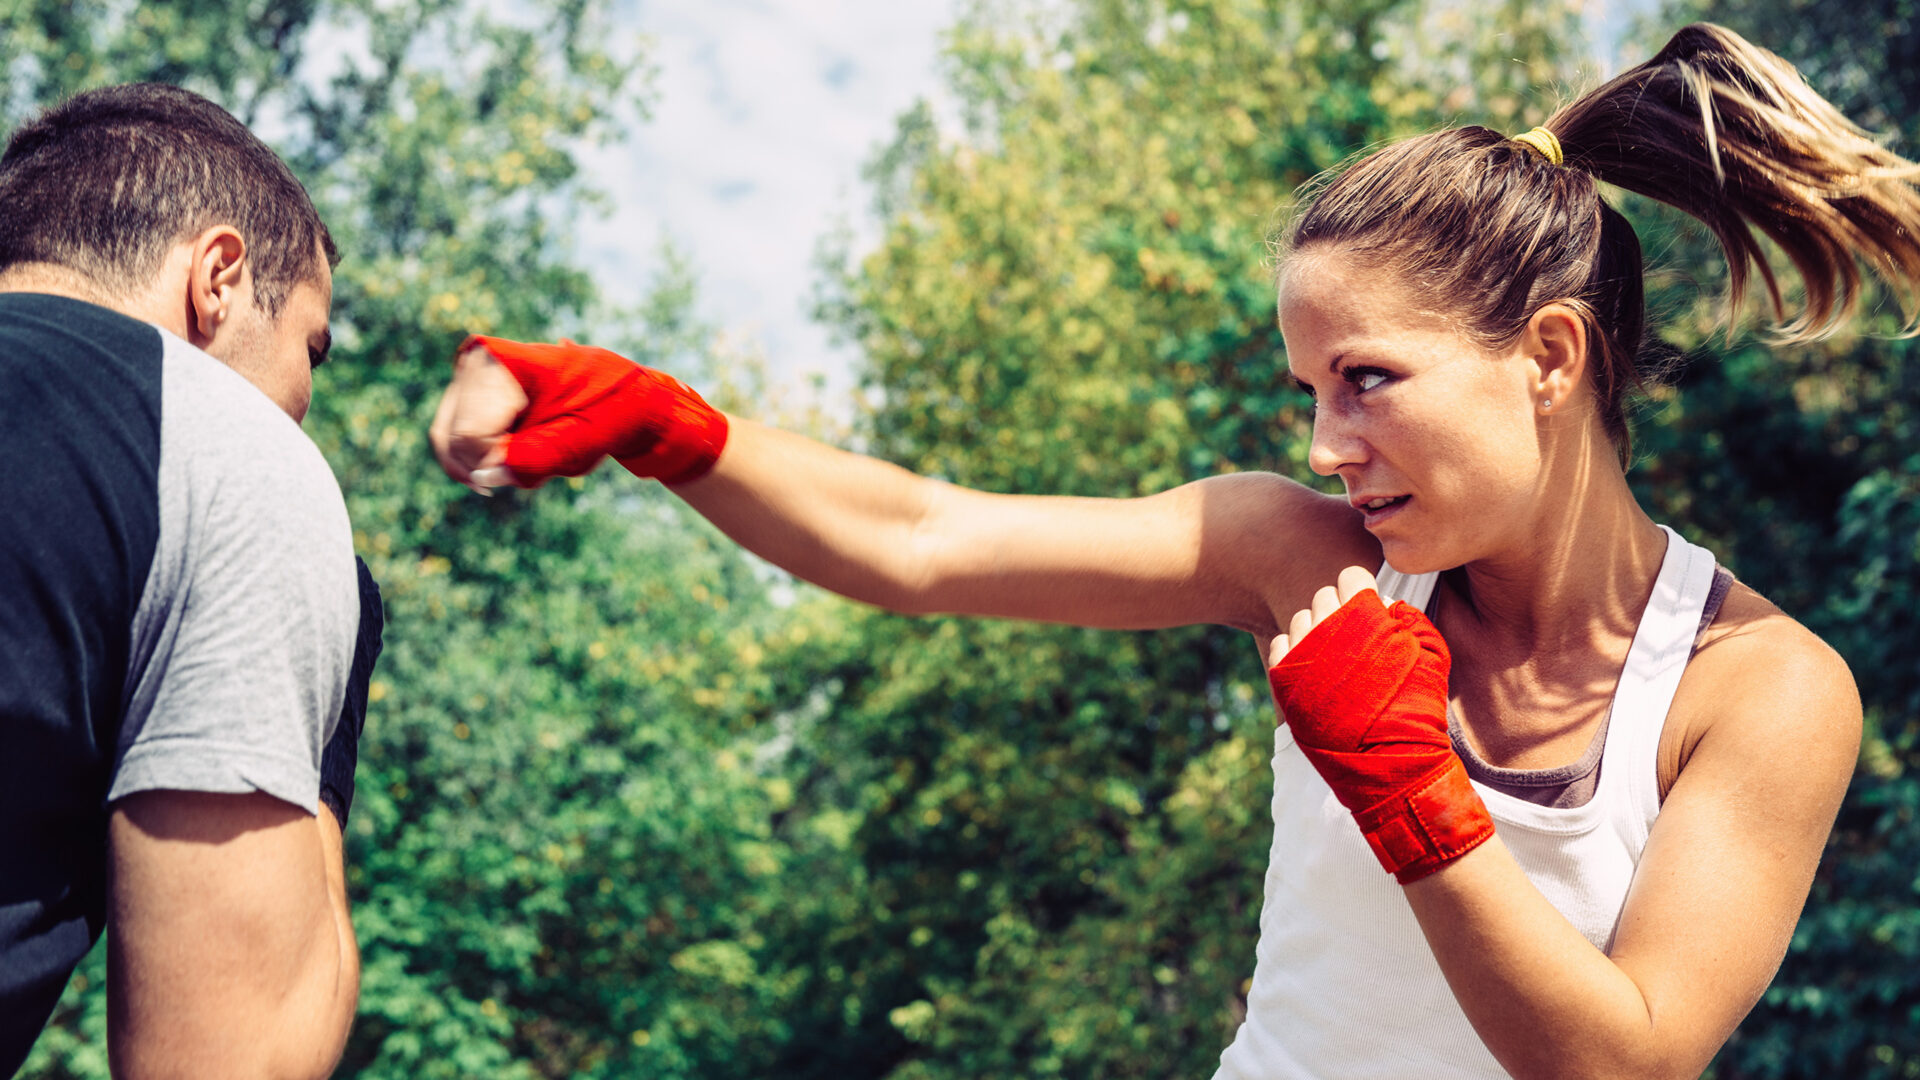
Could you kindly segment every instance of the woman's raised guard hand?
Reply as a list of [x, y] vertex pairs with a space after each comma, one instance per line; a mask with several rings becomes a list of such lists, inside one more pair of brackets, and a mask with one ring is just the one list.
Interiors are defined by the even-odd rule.
[[1276, 702], [1302, 751], [1355, 819], [1376, 857], [1403, 885], [1427, 876], [1494, 836], [1494, 825], [1452, 745], [1447, 722], [1449, 655], [1445, 642], [1422, 612], [1402, 602], [1383, 606], [1372, 573], [1350, 566], [1290, 620], [1288, 632], [1273, 639], [1268, 676]]

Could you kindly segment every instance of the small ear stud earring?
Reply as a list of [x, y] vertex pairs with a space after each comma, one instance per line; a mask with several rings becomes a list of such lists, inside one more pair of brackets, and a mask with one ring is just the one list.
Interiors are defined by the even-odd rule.
[[1542, 409], [1550, 409], [1552, 405], [1551, 398], [1542, 400]]

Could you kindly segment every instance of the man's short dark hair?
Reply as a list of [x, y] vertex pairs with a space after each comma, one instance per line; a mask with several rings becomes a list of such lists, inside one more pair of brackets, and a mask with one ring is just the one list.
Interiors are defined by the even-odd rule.
[[138, 288], [158, 272], [168, 249], [214, 225], [233, 225], [246, 241], [257, 299], [272, 317], [295, 286], [320, 279], [315, 250], [323, 251], [330, 266], [338, 262], [337, 250], [306, 191], [281, 158], [226, 110], [196, 93], [164, 84], [136, 83], [82, 91], [14, 131], [0, 159], [0, 271], [25, 262], [65, 266], [111, 291]]

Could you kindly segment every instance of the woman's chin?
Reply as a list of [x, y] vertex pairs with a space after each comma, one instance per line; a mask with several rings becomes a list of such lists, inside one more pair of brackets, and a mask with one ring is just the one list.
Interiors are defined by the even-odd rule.
[[1380, 538], [1384, 562], [1399, 572], [1411, 576], [1450, 569], [1459, 564], [1458, 560], [1451, 560], [1437, 545], [1419, 542], [1413, 538]]

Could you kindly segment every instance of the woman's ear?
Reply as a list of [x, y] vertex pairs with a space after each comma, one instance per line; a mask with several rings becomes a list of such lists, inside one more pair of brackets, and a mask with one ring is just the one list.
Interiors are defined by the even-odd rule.
[[1585, 387], [1585, 372], [1590, 356], [1587, 322], [1573, 305], [1557, 302], [1544, 305], [1532, 315], [1522, 336], [1521, 349], [1534, 366], [1533, 389], [1537, 409], [1544, 415], [1563, 411]]
[[209, 228], [192, 241], [187, 288], [188, 325], [197, 339], [192, 343], [203, 346], [215, 337], [238, 303], [243, 301], [242, 289], [246, 276], [246, 244], [240, 233], [230, 225], [217, 225]]

